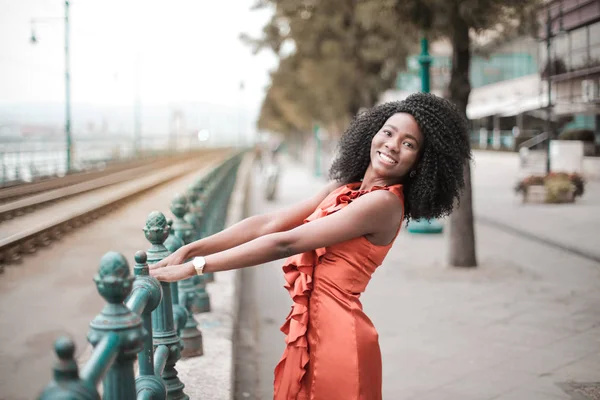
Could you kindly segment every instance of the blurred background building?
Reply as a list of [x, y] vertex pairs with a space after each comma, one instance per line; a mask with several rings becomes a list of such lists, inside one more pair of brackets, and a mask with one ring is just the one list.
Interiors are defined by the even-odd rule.
[[[517, 150], [520, 144], [544, 132], [546, 127], [548, 99], [547, 80], [551, 81], [552, 128], [555, 138], [570, 131], [590, 131], [597, 145], [600, 141], [600, 9], [596, 1], [576, 0], [559, 0], [548, 2], [538, 10], [539, 31], [537, 37], [520, 36], [500, 43], [484, 44], [475, 47], [470, 69], [471, 91], [467, 112], [472, 128], [471, 139], [474, 148]], [[451, 47], [445, 40], [432, 45], [431, 84], [433, 93], [444, 95], [450, 79]], [[406, 58], [407, 70], [399, 74], [395, 89], [384, 94], [381, 101], [403, 98], [420, 88], [418, 54]], [[598, 151], [592, 144], [586, 151], [587, 155], [594, 155]], [[550, 53], [546, 39], [547, 26], [550, 26]]]

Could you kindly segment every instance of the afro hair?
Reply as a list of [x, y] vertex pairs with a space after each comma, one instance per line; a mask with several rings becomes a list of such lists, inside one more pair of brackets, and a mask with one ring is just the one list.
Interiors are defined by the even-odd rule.
[[471, 157], [471, 153], [466, 120], [452, 103], [447, 100], [428, 93], [414, 93], [402, 101], [390, 102], [378, 105], [356, 116], [340, 140], [337, 155], [330, 169], [330, 178], [345, 184], [361, 181], [370, 163], [370, 154], [371, 142], [374, 136], [391, 116], [397, 113], [408, 113], [414, 117], [426, 142], [415, 167], [416, 175], [411, 178], [406, 177], [402, 183], [404, 192], [404, 215], [407, 220], [438, 218], [450, 214], [464, 187], [464, 165]]

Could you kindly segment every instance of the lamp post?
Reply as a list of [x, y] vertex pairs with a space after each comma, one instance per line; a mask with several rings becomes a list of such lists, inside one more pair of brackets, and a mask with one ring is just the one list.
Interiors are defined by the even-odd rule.
[[[547, 101], [545, 126], [547, 134], [547, 145], [546, 172], [548, 175], [551, 171], [551, 142], [554, 137], [554, 134], [552, 122], [552, 77], [554, 73], [555, 61], [558, 61], [558, 57], [553, 61], [551, 57], [552, 33], [552, 18], [549, 5], [546, 9], [546, 37], [547, 63], [548, 63], [546, 84], [547, 82]], [[559, 34], [564, 32], [562, 17], [563, 13], [562, 6], [562, 0], [559, 4], [559, 11], [558, 15], [559, 25]]]
[[34, 27], [35, 23], [55, 21], [58, 20], [64, 20], [65, 28], [65, 35], [64, 52], [65, 60], [65, 122], [66, 156], [66, 173], [69, 173], [72, 167], [72, 148], [71, 125], [71, 93], [70, 70], [70, 37], [69, 14], [69, 1], [65, 0], [64, 5], [64, 18], [55, 18], [33, 19], [31, 21], [32, 26], [31, 43], [33, 44], [37, 43], [37, 38], [35, 34]]
[[136, 157], [140, 155], [141, 147], [142, 124], [141, 109], [140, 79], [141, 69], [140, 55], [141, 54], [137, 53], [135, 58], [134, 75], [135, 73], [134, 80], [134, 135], [133, 152]]
[[428, 51], [428, 40], [424, 35], [421, 39], [421, 53], [419, 56], [419, 62], [421, 66], [420, 74], [421, 76], [421, 80], [422, 92], [429, 93], [430, 91], [430, 72], [431, 58]]
[[547, 134], [547, 146], [546, 173], [549, 174], [551, 167], [551, 149], [550, 151], [552, 136], [552, 124], [551, 120], [552, 114], [552, 105], [551, 92], [552, 86], [551, 81], [551, 77], [553, 70], [553, 64], [551, 58], [551, 45], [552, 23], [550, 8], [548, 5], [547, 9], [546, 22], [546, 38], [547, 60], [548, 65], [547, 74], [547, 98], [546, 117], [545, 126]]
[[239, 147], [243, 147], [245, 142], [243, 138], [244, 134], [243, 133], [243, 110], [244, 102], [243, 98], [244, 94], [245, 84], [242, 79], [239, 84], [239, 90], [238, 113], [238, 127], [237, 142]]
[[[421, 52], [419, 56], [419, 62], [421, 67], [420, 71], [421, 79], [421, 91], [425, 93], [430, 93], [430, 75], [431, 57], [428, 50], [428, 39], [424, 34], [421, 39]], [[443, 231], [443, 227], [436, 219], [428, 220], [419, 219], [411, 222], [407, 228], [410, 233], [440, 233]]]

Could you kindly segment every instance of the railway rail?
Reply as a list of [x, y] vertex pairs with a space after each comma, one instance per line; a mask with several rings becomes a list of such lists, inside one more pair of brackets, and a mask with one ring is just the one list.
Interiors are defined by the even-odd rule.
[[18, 200], [22, 198], [48, 191], [57, 189], [98, 178], [109, 174], [118, 172], [152, 163], [158, 160], [158, 157], [145, 157], [132, 160], [109, 164], [103, 167], [71, 173], [65, 176], [49, 178], [37, 181], [8, 186], [0, 188], [0, 205]]
[[[89, 174], [77, 174], [77, 176], [67, 176], [65, 181], [61, 178], [41, 183], [32, 187], [26, 184], [22, 189], [23, 194], [19, 195], [18, 188], [11, 188], [8, 194], [4, 198], [10, 196], [13, 200], [0, 205], [0, 223], [36, 210], [54, 202], [67, 199], [71, 196], [94, 190], [117, 183], [133, 179], [168, 165], [198, 156], [198, 153], [187, 154], [151, 160], [144, 160]], [[5, 191], [0, 191], [1, 198]]]
[[113, 210], [132, 198], [160, 185], [204, 167], [215, 166], [233, 153], [228, 149], [210, 149], [175, 157], [144, 163], [120, 170], [113, 169], [103, 175], [89, 175], [87, 180], [74, 179], [68, 184], [58, 183], [61, 187], [52, 189], [0, 205], [0, 269], [1, 273], [5, 266], [19, 262], [24, 255], [32, 254], [39, 248], [48, 246], [53, 240], [58, 240], [67, 233]]

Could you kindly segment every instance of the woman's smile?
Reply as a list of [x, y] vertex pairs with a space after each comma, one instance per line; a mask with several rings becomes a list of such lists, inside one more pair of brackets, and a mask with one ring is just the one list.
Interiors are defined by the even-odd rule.
[[387, 164], [391, 165], [395, 165], [399, 162], [398, 161], [388, 154], [384, 153], [380, 151], [377, 151], [377, 153], [379, 157], [380, 160]]

